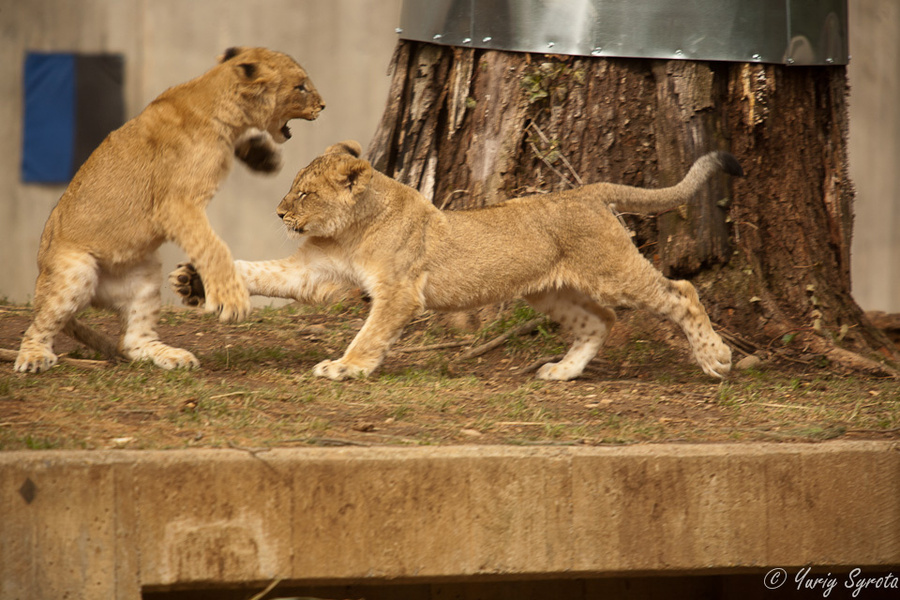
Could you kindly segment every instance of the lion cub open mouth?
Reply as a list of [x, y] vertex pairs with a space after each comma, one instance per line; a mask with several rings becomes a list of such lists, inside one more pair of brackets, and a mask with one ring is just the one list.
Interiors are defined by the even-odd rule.
[[[557, 322], [575, 340], [563, 360], [540, 367], [537, 378], [562, 381], [578, 377], [606, 340], [615, 321], [614, 306], [645, 308], [680, 325], [703, 372], [721, 378], [731, 369], [731, 351], [714, 330], [691, 282], [667, 280], [637, 249], [609, 206], [628, 212], [655, 212], [682, 205], [712, 177], [722, 172], [737, 176], [743, 172], [733, 155], [714, 151], [698, 159], [677, 186], [650, 190], [601, 182], [562, 192], [517, 198], [480, 210], [442, 212], [418, 192], [374, 170], [360, 155], [360, 145], [350, 140], [333, 146], [297, 174], [291, 189], [276, 209], [291, 234], [302, 234], [297, 252], [287, 259], [258, 262], [234, 262], [250, 293], [314, 303], [343, 286], [362, 288], [373, 300], [367, 321], [341, 358], [317, 364], [313, 374], [335, 380], [368, 375], [379, 366], [407, 323], [422, 310], [457, 311], [521, 297]], [[198, 303], [204, 292], [197, 271], [187, 264], [170, 274], [170, 285], [189, 305]]]

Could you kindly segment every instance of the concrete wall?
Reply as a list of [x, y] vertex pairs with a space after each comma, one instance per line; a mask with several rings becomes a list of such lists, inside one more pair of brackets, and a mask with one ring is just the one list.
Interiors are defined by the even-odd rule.
[[[5, 60], [0, 63], [0, 266], [0, 297], [23, 303], [31, 298], [36, 271], [35, 259], [42, 225], [64, 187], [23, 185], [19, 181], [23, 57], [26, 50], [118, 51], [126, 55], [128, 116], [134, 116], [164, 88], [204, 72], [226, 46], [238, 44], [266, 45], [290, 53], [307, 68], [329, 106], [316, 123], [295, 123], [295, 137], [285, 146], [286, 168], [276, 177], [263, 179], [238, 166], [225, 183], [209, 209], [213, 225], [239, 258], [256, 259], [283, 256], [292, 250], [274, 216], [274, 207], [290, 185], [294, 172], [324, 147], [337, 140], [354, 137], [367, 144], [381, 114], [388, 89], [386, 70], [394, 46], [401, 0], [107, 0], [0, 0], [0, 49]], [[853, 0], [850, 4], [851, 48], [851, 174], [857, 189], [856, 222], [853, 250], [854, 294], [864, 308], [900, 312], [900, 154], [900, 5], [894, 0]], [[184, 256], [177, 247], [165, 245], [163, 254], [166, 271]]]
[[[262, 45], [289, 53], [305, 67], [328, 105], [316, 122], [293, 121], [293, 138], [284, 145], [285, 168], [275, 177], [258, 176], [237, 165], [208, 209], [213, 226], [239, 259], [273, 258], [289, 254], [295, 246], [285, 237], [273, 210], [288, 189], [296, 172], [328, 145], [344, 138], [358, 138], [365, 148], [381, 116], [388, 90], [387, 68], [398, 37], [394, 30], [399, 21], [400, 0], [80, 0], [0, 0], [0, 127], [0, 270], [0, 296], [20, 303], [31, 299], [37, 270], [36, 257], [42, 226], [65, 186], [23, 185], [20, 181], [22, 121], [22, 78], [25, 50], [47, 51], [122, 52], [126, 58], [126, 105], [129, 118], [140, 112], [146, 104], [168, 87], [206, 72], [225, 48], [235, 45]], [[166, 244], [162, 253], [166, 272], [185, 256], [177, 246]]]
[[[452, 447], [166, 451], [29, 451], [0, 453], [0, 599], [101, 598], [139, 599], [140, 592], [264, 585], [279, 578], [287, 586], [424, 584], [426, 588], [386, 597], [426, 600], [453, 598], [534, 598], [582, 600], [606, 597], [712, 598], [706, 587], [681, 595], [627, 595], [595, 578], [755, 573], [751, 589], [766, 599], [763, 576], [770, 569], [784, 569], [789, 583], [801, 568], [812, 565], [832, 573], [888, 571], [900, 562], [900, 445], [894, 442], [834, 442], [822, 444], [767, 444], [655, 445], [597, 448]], [[558, 593], [455, 594], [453, 585], [426, 587], [441, 582], [497, 582], [538, 579], [593, 579], [572, 589], [557, 583]]]
[[849, 70], [851, 88], [850, 105], [850, 144], [851, 176], [856, 188], [854, 237], [852, 249], [852, 271], [854, 296], [864, 309], [900, 312], [900, 3], [895, 0], [850, 0], [850, 13], [852, 61]]

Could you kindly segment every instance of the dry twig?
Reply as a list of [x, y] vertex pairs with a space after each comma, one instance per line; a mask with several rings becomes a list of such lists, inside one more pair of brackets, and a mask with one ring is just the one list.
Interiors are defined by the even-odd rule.
[[[108, 367], [111, 363], [106, 360], [99, 360], [77, 359], [64, 356], [59, 356], [60, 363], [83, 368], [88, 368], [92, 369]], [[4, 349], [0, 349], [0, 361], [7, 362], [15, 362], [18, 352], [14, 350]]]
[[470, 344], [472, 340], [463, 340], [461, 341], [457, 341], [409, 347], [399, 347], [393, 349], [397, 352], [408, 353], [421, 352], [453, 348], [466, 346]]
[[545, 321], [544, 317], [532, 319], [513, 328], [485, 343], [475, 347], [463, 353], [457, 360], [466, 360], [480, 356], [503, 344], [509, 338], [517, 335], [521, 335], [532, 331]]

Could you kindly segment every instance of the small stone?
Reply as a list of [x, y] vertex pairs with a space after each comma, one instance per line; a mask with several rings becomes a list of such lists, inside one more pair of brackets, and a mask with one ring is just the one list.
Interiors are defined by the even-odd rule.
[[749, 355], [738, 361], [735, 365], [736, 370], [745, 370], [757, 367], [762, 363], [762, 359], [757, 356], [753, 355]]

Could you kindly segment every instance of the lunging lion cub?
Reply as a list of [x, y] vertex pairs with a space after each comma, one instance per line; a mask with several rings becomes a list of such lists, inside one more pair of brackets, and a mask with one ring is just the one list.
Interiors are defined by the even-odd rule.
[[41, 372], [58, 362], [51, 345], [55, 336], [89, 303], [117, 310], [122, 330], [118, 350], [130, 359], [149, 359], [164, 369], [199, 366], [192, 353], [163, 344], [154, 330], [159, 314], [161, 276], [157, 248], [165, 241], [175, 241], [194, 262], [207, 285], [206, 309], [218, 312], [222, 321], [245, 319], [250, 310], [249, 293], [235, 270], [229, 247], [213, 232], [204, 210], [237, 156], [254, 170], [273, 171], [281, 167], [279, 144], [290, 138], [289, 121], [296, 118], [314, 120], [325, 106], [303, 68], [287, 55], [262, 48], [231, 48], [221, 57], [219, 63], [202, 76], [165, 91], [139, 115], [108, 136], [81, 167], [48, 218], [41, 239], [34, 301], [35, 319], [26, 332], [14, 367], [17, 372]]
[[[369, 374], [379, 366], [389, 348], [413, 316], [424, 309], [458, 311], [521, 296], [576, 337], [574, 343], [561, 362], [545, 364], [536, 374], [541, 379], [568, 380], [579, 376], [605, 340], [616, 318], [611, 306], [642, 307], [669, 318], [683, 328], [698, 363], [708, 376], [723, 377], [731, 368], [731, 351], [714, 331], [691, 283], [668, 280], [638, 251], [608, 205], [632, 212], [659, 211], [685, 203], [718, 170], [741, 176], [743, 170], [731, 154], [716, 151], [699, 158], [682, 181], [673, 187], [649, 190], [601, 182], [568, 191], [513, 199], [484, 209], [442, 213], [416, 191], [373, 170], [354, 141], [333, 146], [299, 172], [277, 210], [287, 229], [301, 241], [298, 251], [287, 259], [257, 262], [236, 261], [236, 267], [252, 294], [308, 301], [324, 289], [339, 285], [358, 286], [372, 297], [371, 314], [341, 359], [319, 362], [313, 373], [335, 380]], [[191, 265], [182, 265], [170, 275], [170, 283], [188, 304], [203, 293]]]

